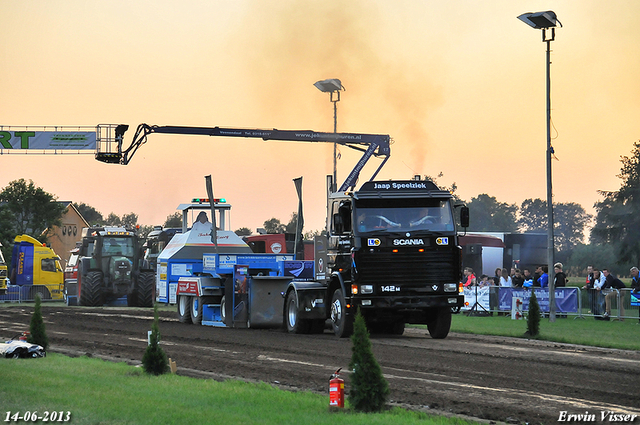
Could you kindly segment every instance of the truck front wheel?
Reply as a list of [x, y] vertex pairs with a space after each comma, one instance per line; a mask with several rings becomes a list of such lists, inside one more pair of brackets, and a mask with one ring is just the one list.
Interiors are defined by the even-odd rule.
[[431, 337], [435, 339], [444, 339], [448, 335], [451, 324], [451, 307], [443, 307], [435, 310], [427, 311], [427, 326]]
[[342, 289], [339, 288], [334, 291], [332, 299], [330, 316], [334, 333], [337, 337], [342, 338], [349, 337], [353, 331], [353, 317], [346, 314], [346, 304], [344, 295]]
[[178, 301], [177, 305], [179, 322], [184, 323], [191, 323], [191, 316], [190, 312], [191, 306], [191, 298], [193, 297], [181, 295], [178, 297]]

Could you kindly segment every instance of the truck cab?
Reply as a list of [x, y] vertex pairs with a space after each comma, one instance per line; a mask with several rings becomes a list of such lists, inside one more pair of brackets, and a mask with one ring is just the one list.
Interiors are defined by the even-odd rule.
[[463, 306], [463, 298], [458, 291], [461, 274], [461, 249], [458, 245], [452, 195], [429, 181], [373, 181], [365, 183], [357, 192], [340, 192], [329, 194], [327, 224], [326, 258], [315, 259], [325, 263], [329, 272], [325, 276], [328, 282], [331, 299], [331, 317], [336, 335], [349, 334], [357, 307], [361, 310], [370, 329], [399, 334], [403, 333], [405, 323], [427, 324], [431, 335], [443, 339], [449, 331], [451, 308]]
[[60, 262], [60, 257], [54, 252], [52, 248], [46, 246], [31, 236], [25, 235], [17, 235], [14, 240], [14, 245], [12, 255], [12, 265], [11, 270], [12, 284], [22, 286], [32, 285], [35, 291], [41, 294], [44, 299], [62, 299], [63, 295], [63, 290], [64, 274]]

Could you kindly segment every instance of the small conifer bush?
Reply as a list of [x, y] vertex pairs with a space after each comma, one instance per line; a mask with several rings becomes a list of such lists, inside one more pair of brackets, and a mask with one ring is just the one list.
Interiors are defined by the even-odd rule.
[[49, 345], [48, 338], [46, 331], [45, 326], [42, 315], [41, 308], [41, 297], [39, 293], [36, 296], [35, 303], [34, 312], [31, 319], [30, 326], [30, 334], [28, 338], [27, 337], [27, 342], [34, 344], [41, 345], [46, 352]]
[[527, 330], [526, 335], [533, 337], [539, 336], [540, 322], [541, 318], [540, 313], [540, 309], [535, 292], [532, 288], [531, 290], [531, 296], [529, 302], [529, 310], [527, 318]]
[[168, 372], [169, 368], [168, 359], [163, 349], [159, 345], [160, 340], [158, 308], [156, 303], [154, 306], [154, 321], [152, 326], [152, 330], [150, 338], [150, 342], [145, 351], [142, 361], [143, 368], [146, 373], [156, 375], [160, 375]]
[[348, 397], [350, 404], [356, 411], [367, 412], [376, 412], [380, 411], [384, 408], [389, 392], [388, 384], [382, 374], [381, 369], [372, 352], [369, 336], [364, 317], [358, 308], [354, 323], [354, 331], [351, 337], [352, 344], [352, 357], [349, 366], [352, 371], [351, 380], [351, 388]]

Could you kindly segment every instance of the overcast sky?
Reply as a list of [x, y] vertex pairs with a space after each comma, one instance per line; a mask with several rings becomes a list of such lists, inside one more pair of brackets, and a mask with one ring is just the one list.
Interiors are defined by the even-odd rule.
[[[552, 45], [552, 94], [553, 144], [558, 161], [552, 161], [555, 202], [578, 202], [590, 212], [600, 198], [597, 191], [619, 189], [620, 156], [629, 155], [634, 142], [640, 139], [640, 4], [637, 0], [595, 1], [431, 1], [423, 0], [299, 1], [285, 0], [171, 1], [1, 0], [0, 5], [0, 125], [66, 125], [130, 124], [125, 140], [130, 142], [137, 124], [333, 130], [333, 108], [328, 95], [315, 89], [314, 81], [338, 77], [346, 88], [338, 105], [338, 131], [389, 134], [393, 140], [390, 158], [379, 179], [404, 179], [443, 172], [440, 184], [457, 183], [459, 196], [468, 201], [482, 192], [518, 206], [525, 198], [546, 198], [545, 46], [540, 33], [515, 18], [523, 12], [554, 10], [562, 24]], [[332, 172], [332, 145], [199, 136], [151, 135], [127, 166], [99, 163], [90, 155], [0, 155], [0, 188], [19, 178], [29, 179], [64, 201], [85, 202], [106, 214], [138, 213], [140, 224], [162, 224], [179, 204], [206, 195], [204, 175], [212, 174], [215, 193], [233, 204], [231, 226], [255, 228], [273, 216], [287, 222], [297, 205], [293, 179], [303, 175], [306, 231], [325, 226], [325, 176]], [[343, 180], [361, 155], [342, 147], [337, 179]], [[365, 181], [380, 162], [373, 158], [359, 181]]]

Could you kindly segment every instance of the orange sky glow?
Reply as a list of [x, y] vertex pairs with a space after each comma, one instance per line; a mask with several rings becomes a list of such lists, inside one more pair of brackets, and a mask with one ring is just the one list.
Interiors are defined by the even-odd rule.
[[[0, 1], [0, 126], [130, 124], [125, 140], [130, 142], [137, 124], [294, 129], [333, 131], [333, 108], [328, 95], [315, 89], [314, 81], [338, 77], [346, 88], [338, 105], [338, 131], [389, 134], [393, 140], [389, 161], [379, 175], [379, 179], [408, 179], [417, 174], [434, 176], [442, 172], [439, 184], [457, 183], [459, 197], [468, 201], [482, 192], [518, 206], [526, 198], [546, 198], [545, 46], [540, 33], [515, 18], [523, 12], [554, 10], [562, 24], [552, 45], [552, 141], [558, 161], [553, 161], [554, 201], [580, 203], [590, 214], [601, 190], [619, 189], [620, 156], [629, 155], [634, 142], [640, 139], [640, 25], [640, 6], [637, 1], [475, 1], [359, 0], [314, 2], [298, 0], [132, 1], [87, 2], [78, 0]], [[90, 155], [0, 155], [0, 188], [19, 178], [30, 179], [60, 200], [88, 203], [105, 215], [135, 212], [141, 224], [161, 225], [179, 204], [206, 195], [204, 175], [212, 175], [215, 194], [233, 204], [231, 226], [255, 229], [272, 216], [286, 223], [298, 206], [292, 179], [303, 175], [305, 231], [323, 228], [325, 217], [325, 176], [332, 172], [332, 145], [233, 138], [152, 134], [127, 166], [99, 163]], [[342, 181], [361, 155], [341, 147], [337, 178]], [[380, 162], [373, 158], [359, 180], [367, 179]]]

